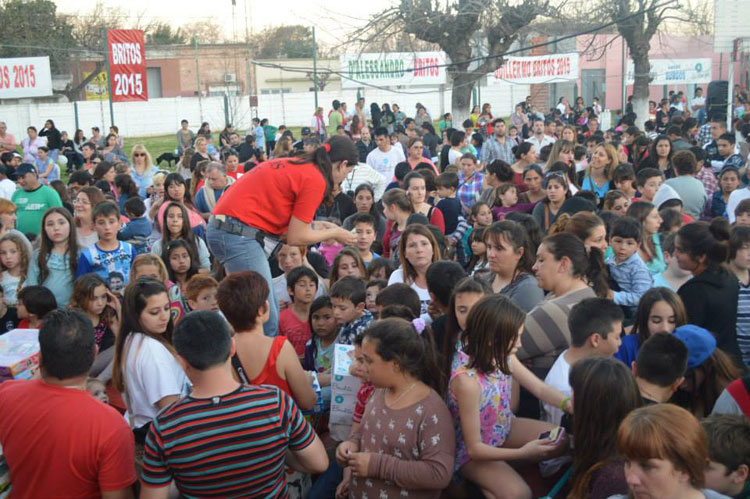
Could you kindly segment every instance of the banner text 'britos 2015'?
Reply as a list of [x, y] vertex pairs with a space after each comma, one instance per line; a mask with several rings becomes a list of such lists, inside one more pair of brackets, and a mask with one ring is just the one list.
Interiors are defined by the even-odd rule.
[[145, 57], [145, 48], [143, 30], [107, 30], [107, 37], [108, 53], [110, 68], [112, 100], [116, 102], [148, 101], [147, 77], [147, 69]]

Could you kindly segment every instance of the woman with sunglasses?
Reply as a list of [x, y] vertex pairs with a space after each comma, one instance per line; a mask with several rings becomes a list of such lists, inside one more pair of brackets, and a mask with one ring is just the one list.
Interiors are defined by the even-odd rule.
[[[306, 246], [331, 239], [347, 245], [356, 244], [356, 235], [330, 223], [318, 221], [313, 222], [317, 208], [325, 198], [331, 198], [334, 185], [340, 185], [358, 161], [358, 149], [348, 137], [335, 136], [313, 151], [296, 158], [279, 158], [262, 163], [243, 175], [218, 201], [208, 224], [207, 241], [212, 252], [229, 274], [249, 270], [257, 272], [266, 279], [271, 290], [273, 286], [268, 258], [280, 245], [280, 239], [293, 246]], [[273, 292], [268, 297], [271, 316], [264, 326], [265, 333], [274, 336], [278, 328], [278, 307]]]
[[131, 161], [132, 166], [131, 175], [135, 181], [138, 187], [138, 193], [140, 197], [144, 199], [150, 195], [153, 187], [153, 176], [156, 172], [151, 156], [143, 144], [137, 144], [133, 147]]
[[566, 176], [563, 172], [555, 171], [545, 175], [542, 185], [546, 195], [544, 199], [535, 206], [532, 214], [539, 224], [542, 231], [546, 233], [555, 220], [560, 209], [567, 198], [570, 197], [570, 187]]

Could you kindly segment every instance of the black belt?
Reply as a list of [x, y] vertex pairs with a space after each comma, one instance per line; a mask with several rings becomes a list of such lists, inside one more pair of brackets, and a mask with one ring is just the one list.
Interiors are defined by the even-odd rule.
[[256, 239], [263, 246], [266, 234], [258, 229], [252, 227], [237, 219], [223, 215], [212, 215], [209, 219], [209, 225], [217, 229], [233, 234]]

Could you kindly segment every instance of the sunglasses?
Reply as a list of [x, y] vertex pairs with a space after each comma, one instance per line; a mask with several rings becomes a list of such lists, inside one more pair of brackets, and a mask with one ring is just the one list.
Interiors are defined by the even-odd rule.
[[144, 157], [147, 155], [144, 153], [134, 153], [133, 156], [136, 157]]

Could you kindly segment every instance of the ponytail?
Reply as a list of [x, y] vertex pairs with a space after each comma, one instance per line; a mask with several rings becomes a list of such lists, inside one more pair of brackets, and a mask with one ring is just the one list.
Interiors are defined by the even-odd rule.
[[326, 189], [324, 195], [324, 203], [330, 204], [334, 201], [331, 195], [334, 183], [332, 173], [333, 167], [332, 163], [346, 161], [353, 166], [358, 163], [358, 152], [354, 143], [347, 137], [339, 136], [335, 136], [330, 138], [327, 142], [318, 147], [311, 153], [304, 154], [292, 163], [296, 164], [313, 163], [319, 170], [323, 176], [326, 182]]
[[594, 290], [597, 296], [601, 298], [607, 298], [609, 290], [608, 281], [608, 271], [604, 260], [604, 256], [600, 249], [595, 247], [591, 247], [587, 249], [588, 263], [588, 268], [585, 274], [586, 279], [589, 284]]
[[546, 237], [543, 242], [556, 261], [566, 257], [571, 261], [571, 272], [573, 276], [585, 280], [594, 290], [599, 297], [607, 297], [609, 289], [607, 282], [607, 273], [602, 252], [597, 248], [586, 249], [582, 240], [572, 233], [563, 232]]
[[689, 255], [694, 259], [701, 256], [706, 256], [706, 267], [710, 269], [716, 270], [728, 260], [729, 256], [729, 234], [727, 224], [715, 219], [709, 224], [706, 222], [697, 222], [691, 223], [680, 228], [676, 236], [680, 238], [680, 244]]

